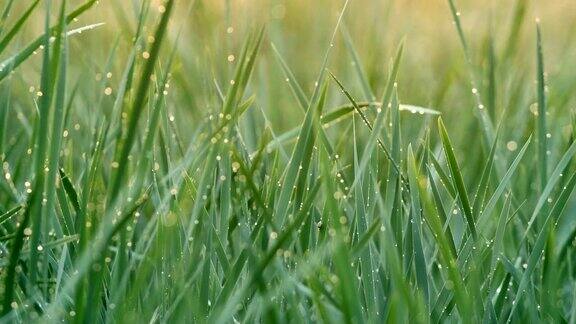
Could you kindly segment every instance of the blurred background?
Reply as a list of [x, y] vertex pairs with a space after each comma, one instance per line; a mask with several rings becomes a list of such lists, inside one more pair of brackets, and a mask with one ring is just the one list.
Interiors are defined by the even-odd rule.
[[[171, 48], [177, 43], [177, 55], [170, 85], [167, 108], [175, 118], [186, 142], [186, 133], [194, 130], [193, 125], [219, 109], [218, 91], [225, 91], [233, 72], [239, 52], [249, 33], [265, 27], [266, 35], [248, 91], [256, 96], [255, 107], [264, 111], [274, 131], [279, 133], [298, 125], [304, 116], [286, 82], [271, 45], [276, 47], [308, 95], [312, 93], [313, 87], [344, 1], [324, 0], [309, 1], [301, 0], [180, 0], [173, 16], [162, 60], [166, 61]], [[399, 102], [432, 108], [442, 112], [450, 131], [456, 133], [455, 144], [461, 148], [479, 140], [479, 124], [472, 110], [476, 106], [471, 90], [469, 71], [447, 0], [350, 0], [348, 5], [341, 30], [337, 33], [329, 68], [358, 101], [371, 99], [364, 96], [350, 55], [342, 36], [348, 34], [354, 45], [376, 98], [380, 98], [393, 55], [400, 43], [404, 41], [404, 55], [398, 79]], [[572, 93], [576, 86], [576, 1], [566, 0], [532, 1], [527, 0], [483, 1], [460, 0], [455, 2], [458, 8], [479, 92], [483, 99], [490, 90], [490, 75], [494, 75], [495, 102], [490, 107], [494, 125], [506, 114], [507, 124], [517, 126], [507, 130], [501, 139], [521, 143], [531, 134], [534, 117], [530, 110], [535, 101], [536, 19], [541, 22], [548, 87], [550, 125], [556, 125], [551, 141], [570, 134], [571, 114], [576, 107]], [[78, 90], [74, 105], [73, 124], [94, 128], [93, 116], [111, 111], [120, 77], [126, 65], [143, 1], [103, 0], [72, 24], [71, 29], [100, 22], [104, 25], [71, 37], [69, 73]], [[32, 104], [39, 82], [41, 55], [37, 55], [13, 73], [11, 85], [17, 105], [15, 112], [29, 114], [34, 110]], [[13, 53], [42, 33], [46, 9], [37, 11], [13, 46]], [[404, 116], [413, 120], [403, 128], [408, 141], [420, 135], [427, 117]], [[152, 0], [145, 31], [151, 34], [162, 10], [161, 1]], [[328, 109], [348, 102], [332, 85]], [[57, 12], [59, 1], [52, 1], [52, 22]], [[24, 10], [32, 1], [24, 0], [14, 4]], [[70, 8], [83, 4], [80, 0], [67, 1]], [[249, 138], [247, 145], [255, 147], [257, 140]], [[252, 113], [252, 119], [262, 119], [261, 115]], [[333, 127], [334, 133], [347, 128]], [[255, 128], [254, 138], [263, 130]], [[472, 173], [475, 165], [465, 166]]]
[[[279, 122], [289, 122], [286, 116], [298, 117], [299, 110], [290, 108], [294, 103], [290, 93], [274, 78], [284, 78], [269, 45], [273, 42], [293, 70], [306, 91], [311, 90], [337, 18], [344, 2], [331, 0], [303, 1], [261, 0], [187, 0], [177, 2], [178, 9], [173, 17], [169, 40], [173, 43], [181, 29], [172, 95], [186, 100], [174, 99], [178, 103], [186, 102], [186, 106], [172, 107], [193, 120], [204, 114], [212, 104], [213, 80], [223, 83], [230, 75], [235, 63], [231, 55], [237, 55], [249, 31], [265, 26], [267, 35], [252, 85], [263, 89], [257, 93], [259, 102], [269, 113], [272, 120], [280, 123], [278, 127], [289, 127]], [[410, 98], [411, 104], [429, 106], [442, 111], [456, 110], [465, 115], [472, 96], [462, 96], [463, 90], [469, 88], [469, 80], [463, 53], [451, 16], [448, 0], [351, 0], [348, 5], [344, 25], [353, 41], [375, 93], [379, 97], [392, 55], [403, 38], [405, 43], [405, 53], [399, 77], [400, 98]], [[490, 38], [493, 38], [498, 70], [505, 77], [499, 85], [502, 95], [497, 109], [503, 110], [507, 105], [507, 96], [512, 96], [516, 85], [523, 84], [526, 98], [521, 105], [529, 105], [535, 70], [535, 19], [539, 18], [542, 24], [546, 65], [551, 91], [562, 92], [576, 84], [576, 78], [571, 76], [575, 59], [576, 2], [568, 0], [530, 1], [525, 0], [481, 1], [457, 0], [473, 63], [481, 73], [486, 71]], [[96, 23], [106, 25], [71, 38], [71, 68], [77, 80], [87, 83], [111, 72], [110, 84], [113, 89], [124, 66], [136, 27], [137, 17], [142, 1], [103, 0], [75, 23], [75, 27]], [[339, 33], [330, 67], [340, 79], [347, 80], [354, 68]], [[40, 55], [21, 68], [38, 72], [17, 74], [23, 88], [30, 88], [39, 84]], [[15, 50], [42, 32], [45, 11], [37, 11], [33, 23], [27, 23], [27, 32], [20, 35]], [[151, 31], [159, 12], [151, 12], [148, 31]], [[514, 60], [514, 71], [506, 70], [507, 60]], [[353, 79], [344, 84], [353, 89], [359, 83]], [[15, 3], [23, 9], [32, 1], [25, 0]], [[112, 50], [117, 45], [113, 61], [106, 66]], [[70, 8], [79, 5], [82, 1], [68, 1]], [[160, 8], [160, 1], [152, 0], [152, 8]], [[571, 108], [570, 104], [558, 98], [564, 108]], [[560, 108], [551, 101], [551, 111]], [[564, 85], [555, 88], [555, 82]]]

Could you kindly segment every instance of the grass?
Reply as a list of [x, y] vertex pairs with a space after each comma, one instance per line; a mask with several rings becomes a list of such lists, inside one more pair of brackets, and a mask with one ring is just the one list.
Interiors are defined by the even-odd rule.
[[[175, 322], [223, 323], [252, 322], [439, 323], [576, 322], [574, 250], [576, 235], [576, 185], [573, 58], [576, 42], [569, 36], [570, 3], [556, 0], [543, 10], [525, 0], [491, 4], [485, 10], [470, 1], [340, 1], [188, 1], [0, 0], [0, 245], [0, 322], [72, 322], [76, 323]], [[529, 21], [534, 11], [544, 16], [535, 23]]]

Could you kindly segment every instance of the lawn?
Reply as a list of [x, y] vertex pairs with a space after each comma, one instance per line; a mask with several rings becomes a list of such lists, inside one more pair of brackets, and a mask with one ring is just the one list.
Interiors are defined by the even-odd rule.
[[310, 323], [576, 323], [576, 156], [576, 3], [571, 0], [529, 1], [409, 0], [0, 0], [0, 322], [5, 323]]

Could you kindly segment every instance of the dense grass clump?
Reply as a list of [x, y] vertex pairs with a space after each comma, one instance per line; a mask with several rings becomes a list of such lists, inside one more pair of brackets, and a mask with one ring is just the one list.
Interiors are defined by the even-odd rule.
[[575, 237], [576, 197], [574, 95], [576, 41], [570, 36], [576, 11], [571, 1], [555, 0], [542, 9], [525, 0], [493, 3], [485, 7], [470, 1], [344, 1], [6, 0], [0, 1], [0, 256], [0, 322], [152, 323], [309, 322], [335, 323], [522, 322], [576, 322]]

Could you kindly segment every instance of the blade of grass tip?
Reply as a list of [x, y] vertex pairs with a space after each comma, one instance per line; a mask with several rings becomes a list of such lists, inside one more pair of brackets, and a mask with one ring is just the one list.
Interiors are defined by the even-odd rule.
[[127, 132], [122, 143], [121, 153], [117, 162], [118, 166], [112, 181], [111, 188], [108, 196], [110, 199], [108, 203], [109, 208], [113, 206], [116, 201], [124, 179], [128, 162], [128, 157], [135, 140], [139, 118], [142, 113], [145, 106], [145, 101], [148, 96], [148, 90], [156, 62], [158, 58], [163, 38], [164, 38], [174, 3], [174, 0], [167, 0], [164, 5], [165, 10], [157, 27], [154, 37], [155, 40], [149, 51], [150, 56], [147, 60], [141, 75], [140, 83], [135, 93], [134, 101], [128, 121]]
[[349, 0], [345, 0], [344, 5], [343, 5], [331, 37], [329, 46], [325, 54], [322, 66], [318, 75], [315, 85], [314, 91], [310, 101], [311, 104], [315, 103], [318, 99], [321, 94], [320, 90], [320, 86], [325, 77], [326, 70], [328, 63], [330, 57], [334, 46], [335, 39], [344, 16], [348, 6]]
[[503, 56], [504, 60], [509, 60], [512, 56], [516, 52], [520, 35], [520, 31], [523, 23], [525, 19], [528, 5], [528, 0], [516, 0], [513, 17], [506, 43], [506, 45]]
[[544, 64], [541, 32], [539, 20], [536, 20], [536, 29], [537, 39], [536, 43], [537, 65], [537, 92], [538, 110], [537, 123], [538, 145], [538, 161], [540, 177], [540, 188], [542, 192], [547, 184], [547, 159], [548, 151], [546, 121], [546, 102], [545, 85]]
[[81, 212], [81, 209], [79, 201], [77, 192], [69, 177], [68, 176], [64, 171], [65, 170], [61, 168], [59, 169], [60, 181], [61, 181], [67, 196], [70, 201], [75, 212], [78, 214]]
[[485, 165], [481, 175], [479, 183], [477, 187], [475, 195], [473, 204], [473, 208], [474, 218], [477, 219], [481, 209], [488, 190], [490, 177], [491, 177], [495, 154], [498, 141], [500, 128], [498, 128], [495, 137], [494, 141], [491, 148]]
[[381, 104], [382, 109], [387, 109], [391, 99], [393, 92], [397, 87], [396, 81], [403, 53], [404, 41], [402, 40], [396, 52], [394, 60], [390, 74], [388, 78], [386, 86], [381, 99]]
[[519, 283], [515, 297], [512, 302], [512, 308], [508, 317], [508, 323], [512, 320], [518, 307], [519, 302], [523, 295], [534, 271], [539, 261], [542, 260], [541, 256], [544, 251], [545, 245], [549, 234], [550, 226], [556, 227], [559, 219], [561, 216], [576, 186], [576, 173], [574, 173], [566, 185], [561, 191], [559, 196], [554, 205], [546, 217], [537, 237], [536, 241], [530, 253], [527, 263], [523, 266], [525, 270]]
[[441, 118], [438, 118], [438, 127], [440, 131], [440, 135], [446, 157], [450, 170], [452, 176], [452, 180], [457, 191], [459, 200], [463, 209], [468, 227], [475, 241], [477, 240], [477, 235], [474, 217], [470, 205], [468, 196], [462, 175], [453, 150], [447, 131]]
[[497, 202], [501, 196], [508, 186], [508, 184], [516, 170], [528, 147], [531, 141], [530, 137], [523, 146], [512, 163], [508, 169], [494, 192], [482, 210], [479, 218], [479, 222], [482, 226], [492, 212]]
[[478, 83], [475, 71], [470, 55], [469, 47], [462, 28], [461, 19], [461, 14], [457, 9], [453, 0], [448, 0], [453, 21], [456, 27], [461, 45], [463, 49], [465, 58], [470, 76], [470, 81], [477, 109], [474, 110], [479, 116], [482, 128], [486, 146], [493, 142], [494, 138], [492, 121], [487, 113], [477, 86]]
[[309, 105], [308, 99], [301, 86], [297, 81], [295, 76], [278, 50], [274, 44], [275, 43], [271, 43], [271, 47], [285, 75], [286, 79], [290, 86], [290, 88], [298, 101], [299, 106], [303, 109], [304, 113]]
[[240, 89], [241, 85], [240, 80], [245, 72], [246, 68], [246, 64], [248, 55], [252, 41], [253, 36], [251, 33], [248, 38], [244, 44], [240, 54], [237, 61], [241, 63], [236, 66], [236, 68], [234, 72], [234, 76], [230, 83], [231, 85], [228, 89], [224, 98], [223, 99], [222, 111], [225, 115], [231, 113], [233, 108], [233, 104], [237, 101], [238, 93], [242, 90]]
[[246, 59], [247, 61], [245, 65], [245, 68], [242, 74], [241, 74], [239, 91], [238, 94], [238, 98], [235, 100], [240, 103], [244, 94], [249, 80], [251, 76], [254, 69], [255, 64], [257, 55], [260, 49], [261, 45], [264, 35], [265, 28], [262, 27], [256, 37], [255, 42], [253, 46]]
[[[288, 66], [274, 45], [272, 43], [273, 50], [279, 62], [285, 77], [288, 82], [292, 92], [298, 101], [300, 107], [305, 114], [311, 104], [302, 89], [300, 84], [295, 77], [294, 74]], [[267, 148], [269, 149], [273, 149], [280, 146], [284, 155], [284, 149], [279, 145], [292, 139], [296, 138], [301, 130], [301, 126], [298, 126], [293, 129], [282, 134], [269, 142]], [[325, 148], [328, 152], [331, 157], [335, 151], [334, 150], [325, 132], [323, 127], [319, 127], [319, 136]], [[346, 180], [344, 179], [346, 184]]]
[[458, 33], [459, 39], [467, 57], [469, 56], [468, 52], [469, 52], [468, 46], [462, 27], [460, 19], [460, 13], [457, 9], [453, 0], [448, 0], [452, 16]]
[[7, 46], [10, 42], [18, 33], [24, 24], [30, 16], [34, 10], [40, 2], [40, 0], [35, 0], [17, 21], [14, 25], [8, 32], [0, 41], [0, 53], [3, 53]]
[[[337, 22], [330, 42], [330, 46], [326, 51], [321, 69], [315, 84], [315, 88], [311, 100], [308, 99], [302, 90], [301, 86], [279, 52], [273, 47], [274, 52], [278, 58], [284, 74], [294, 95], [295, 95], [302, 110], [306, 113], [310, 106], [314, 104], [320, 90], [320, 86], [323, 82], [325, 76], [325, 72], [333, 45], [335, 37], [348, 4], [348, 0], [347, 0], [344, 5]], [[324, 148], [328, 152], [329, 156], [334, 157], [334, 150], [323, 128], [319, 127], [319, 136], [323, 144]], [[299, 131], [295, 131], [296, 135]], [[346, 184], [347, 183], [346, 179], [344, 179]]]
[[[60, 209], [60, 212], [57, 214], [60, 225], [56, 230], [56, 235], [72, 235], [77, 233], [74, 230], [74, 216], [78, 214], [71, 211], [70, 206], [71, 202], [65, 190], [62, 185], [55, 188], [56, 192], [56, 204], [55, 209]], [[71, 249], [72, 253], [75, 249]]]
[[366, 75], [358, 54], [356, 50], [352, 39], [348, 30], [344, 24], [341, 29], [345, 44], [348, 51], [352, 59], [352, 64], [360, 82], [363, 92], [365, 99], [371, 101], [375, 101], [376, 99], [371, 88]]

